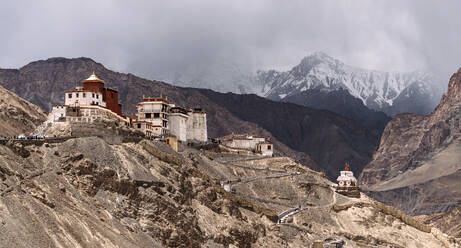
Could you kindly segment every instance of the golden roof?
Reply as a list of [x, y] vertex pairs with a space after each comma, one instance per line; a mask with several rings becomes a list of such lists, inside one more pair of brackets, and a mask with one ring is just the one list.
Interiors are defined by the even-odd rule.
[[95, 75], [94, 70], [93, 73], [85, 80], [82, 81], [85, 82], [104, 82], [104, 81], [100, 79]]

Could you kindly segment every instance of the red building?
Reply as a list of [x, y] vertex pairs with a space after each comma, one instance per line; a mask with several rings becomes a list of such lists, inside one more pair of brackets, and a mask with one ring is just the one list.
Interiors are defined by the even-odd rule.
[[[88, 79], [82, 81], [84, 87], [77, 87], [75, 90], [67, 92], [66, 97], [66, 105], [76, 104], [77, 105], [94, 104], [102, 106], [121, 116], [122, 116], [122, 105], [118, 101], [118, 91], [114, 89], [109, 88], [104, 86], [104, 81], [100, 79], [93, 73]], [[78, 99], [87, 96], [89, 97], [94, 95], [91, 93], [100, 93], [103, 101], [99, 104], [98, 100], [91, 101], [87, 99]], [[76, 92], [74, 96], [72, 100], [72, 92]], [[79, 91], [82, 94], [78, 94]], [[89, 94], [83, 94], [87, 92]], [[98, 94], [95, 96], [98, 97]]]

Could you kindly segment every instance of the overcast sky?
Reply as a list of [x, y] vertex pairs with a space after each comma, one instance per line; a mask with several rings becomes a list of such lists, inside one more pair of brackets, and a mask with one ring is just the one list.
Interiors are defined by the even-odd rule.
[[265, 69], [288, 69], [297, 64], [301, 58], [315, 51], [323, 51], [349, 64], [370, 69], [401, 71], [429, 68], [447, 77], [461, 66], [461, 1], [428, 1], [422, 0], [406, 1], [372, 0], [368, 1], [352, 0], [327, 1], [263, 0], [221, 0], [112, 1], [108, 0], [76, 1], [17, 0], [19, 1], [0, 1], [0, 68], [18, 68], [32, 61], [52, 57], [90, 57], [116, 71], [129, 72], [149, 78], [161, 78], [168, 74], [187, 70], [192, 65], [206, 65], [220, 61], [238, 64], [248, 70]]

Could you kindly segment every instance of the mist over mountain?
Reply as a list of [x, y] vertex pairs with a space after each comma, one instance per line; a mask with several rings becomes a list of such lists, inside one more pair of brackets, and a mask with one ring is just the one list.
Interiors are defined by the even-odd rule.
[[[326, 93], [343, 89], [347, 91], [350, 95], [361, 100], [366, 107], [378, 111], [382, 111], [391, 117], [399, 113], [408, 112], [422, 114], [428, 114], [432, 111], [440, 99], [444, 87], [440, 86], [438, 77], [429, 72], [417, 71], [400, 73], [369, 70], [348, 65], [322, 52], [316, 52], [302, 59], [300, 63], [287, 71], [280, 71], [272, 70], [264, 71], [260, 70], [253, 74], [247, 69], [234, 63], [230, 64], [224, 63], [217, 64], [204, 70], [191, 71], [171, 81], [177, 85], [212, 89], [219, 92], [252, 93], [274, 100], [290, 101], [291, 97], [297, 95], [295, 103], [300, 103], [299, 95], [311, 90], [320, 90], [319, 93]], [[320, 103], [315, 104], [311, 99], [308, 107], [325, 109], [324, 104]], [[349, 113], [341, 113], [347, 117]], [[336, 111], [330, 108], [325, 108], [331, 111]]]

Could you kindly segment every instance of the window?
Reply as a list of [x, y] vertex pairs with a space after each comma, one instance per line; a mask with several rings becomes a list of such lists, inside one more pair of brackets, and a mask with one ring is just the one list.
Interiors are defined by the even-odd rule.
[[96, 97], [95, 96], [94, 92], [93, 94], [92, 92], [92, 98]]
[[96, 105], [99, 105], [98, 101], [97, 103], [96, 101]]
[[80, 97], [79, 96], [79, 93], [76, 93], [76, 98]]
[[167, 126], [167, 121], [164, 120], [162, 123], [163, 123], [163, 127], [166, 128]]
[[99, 94], [96, 94], [96, 99], [99, 99]]
[[146, 113], [145, 116], [145, 118], [149, 119], [152, 118], [151, 113]]
[[68, 98], [72, 98], [72, 93], [69, 93], [68, 96]]
[[154, 113], [154, 118], [156, 119], [160, 118], [160, 114], [158, 113]]
[[271, 145], [268, 145], [267, 148], [269, 150], [271, 150]]
[[141, 124], [139, 124], [136, 126], [140, 129], [141, 128]]
[[86, 93], [83, 93], [83, 98], [86, 98]]

